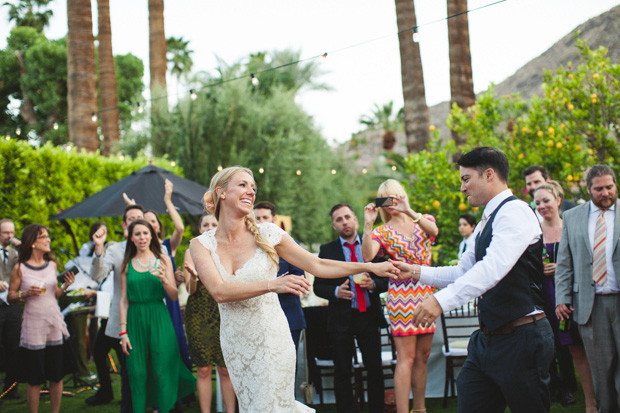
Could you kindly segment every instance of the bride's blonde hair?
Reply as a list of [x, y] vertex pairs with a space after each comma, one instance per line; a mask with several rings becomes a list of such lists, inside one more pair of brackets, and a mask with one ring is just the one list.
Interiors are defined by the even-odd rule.
[[[221, 192], [225, 190], [233, 176], [240, 172], [246, 172], [254, 179], [252, 171], [247, 168], [239, 166], [232, 166], [224, 169], [215, 174], [211, 179], [209, 189], [205, 194], [203, 198], [206, 211], [212, 213], [219, 222], [220, 213], [220, 196]], [[274, 247], [261, 235], [257, 225], [253, 211], [244, 217], [244, 222], [246, 227], [253, 235], [258, 247], [267, 253], [277, 267], [279, 266], [279, 257]], [[215, 189], [220, 188], [220, 195]]]

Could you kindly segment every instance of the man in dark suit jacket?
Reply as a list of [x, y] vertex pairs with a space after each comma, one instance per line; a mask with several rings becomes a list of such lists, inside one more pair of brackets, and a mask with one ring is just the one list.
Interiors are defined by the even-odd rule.
[[[278, 295], [281, 306], [287, 318], [292, 337], [297, 350], [301, 332], [306, 327], [306, 323], [299, 296], [291, 293], [283, 293]], [[267, 201], [263, 201], [254, 205], [254, 211], [256, 218], [259, 223], [266, 222], [276, 223], [275, 205]], [[301, 276], [305, 275], [304, 271], [281, 258], [279, 260], [279, 270], [277, 276], [279, 277], [286, 274], [292, 274]]]
[[[353, 276], [333, 279], [315, 278], [314, 285], [314, 294], [329, 300], [327, 331], [331, 336], [334, 345], [335, 387], [336, 401], [338, 412], [354, 412], [354, 401], [351, 383], [352, 373], [352, 361], [354, 349], [354, 338], [356, 338], [362, 355], [362, 360], [368, 372], [369, 413], [382, 412], [384, 405], [384, 388], [381, 357], [381, 345], [380, 328], [387, 326], [378, 294], [387, 290], [387, 280], [368, 273], [359, 284], [354, 284]], [[361, 243], [358, 232], [358, 220], [351, 207], [346, 204], [336, 204], [331, 211], [332, 226], [338, 234], [339, 238], [320, 247], [319, 257], [333, 260], [362, 262]]]
[[[19, 367], [18, 357], [22, 317], [22, 308], [19, 303], [13, 304], [9, 304], [7, 299], [4, 295], [8, 292], [11, 274], [13, 268], [18, 260], [18, 253], [12, 246], [18, 246], [21, 242], [14, 238], [15, 232], [15, 227], [13, 222], [9, 219], [4, 219], [0, 221], [0, 292], [3, 296], [0, 300], [0, 347], [4, 347], [4, 357], [6, 368], [6, 375], [4, 379], [4, 389], [0, 394], [8, 390], [17, 380], [17, 375]], [[3, 399], [17, 399], [22, 397], [18, 392], [17, 384], [4, 396]]]

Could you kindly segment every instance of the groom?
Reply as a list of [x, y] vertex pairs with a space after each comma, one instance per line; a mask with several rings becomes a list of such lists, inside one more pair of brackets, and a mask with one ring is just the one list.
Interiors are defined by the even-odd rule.
[[[354, 338], [356, 338], [368, 373], [368, 385], [369, 413], [383, 413], [384, 403], [384, 387], [381, 354], [381, 345], [380, 328], [387, 326], [382, 310], [379, 294], [387, 290], [387, 280], [373, 275], [360, 284], [354, 285], [351, 277], [333, 279], [315, 278], [314, 287], [315, 294], [329, 300], [327, 332], [331, 335], [334, 347], [335, 376], [334, 381], [337, 409], [339, 413], [355, 412], [351, 381], [352, 375], [352, 361], [354, 349]], [[339, 238], [320, 247], [319, 258], [323, 258], [351, 262], [363, 262], [361, 251], [361, 243], [358, 231], [358, 219], [349, 204], [336, 204], [331, 211], [332, 226], [338, 234]], [[356, 296], [357, 291], [362, 294]]]

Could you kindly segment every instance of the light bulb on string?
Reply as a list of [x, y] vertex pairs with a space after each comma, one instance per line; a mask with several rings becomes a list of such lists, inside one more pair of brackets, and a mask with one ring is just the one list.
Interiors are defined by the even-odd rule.
[[91, 119], [93, 122], [97, 122], [98, 117], [97, 116], [96, 112], [92, 112], [91, 115]]
[[55, 120], [52, 125], [52, 127], [54, 130], [58, 130], [59, 128], [59, 126], [57, 122]]
[[419, 43], [419, 36], [418, 27], [416, 26], [414, 26], [412, 30], [413, 30], [413, 40], [415, 43]]
[[395, 171], [397, 170], [396, 166], [392, 166], [391, 168], [394, 172]]
[[17, 127], [15, 131], [16, 135], [20, 136], [19, 135], [21, 134], [21, 128], [19, 127]]
[[170, 164], [172, 167], [176, 166], [176, 162], [175, 161], [171, 161]]
[[338, 172], [337, 171], [336, 169], [332, 169], [331, 172], [332, 175], [334, 175]]
[[296, 173], [297, 175], [301, 175], [302, 171], [299, 169], [297, 169]]
[[140, 102], [137, 102], [138, 113], [143, 113], [143, 108]]
[[251, 81], [252, 85], [257, 86], [258, 86], [260, 82], [254, 73], [251, 73]]
[[327, 62], [326, 61], [328, 53], [326, 52], [320, 56], [319, 61], [321, 63]]
[[223, 168], [221, 164], [219, 165], [218, 165], [217, 169], [218, 171], [222, 171]]
[[8, 132], [5, 136], [5, 138], [7, 141], [10, 140], [10, 135]]
[[197, 99], [197, 95], [195, 91], [192, 89], [190, 89], [190, 97], [192, 100], [196, 100]]
[[262, 174], [264, 173], [264, 168], [260, 167], [259, 169], [259, 173]]
[[366, 168], [363, 168], [362, 171], [363, 174], [366, 174], [368, 172]]

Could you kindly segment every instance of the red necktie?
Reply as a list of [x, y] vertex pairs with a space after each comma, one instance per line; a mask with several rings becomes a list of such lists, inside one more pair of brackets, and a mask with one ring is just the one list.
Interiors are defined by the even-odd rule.
[[[355, 293], [359, 311], [364, 313], [366, 310], [366, 302], [363, 289], [359, 284], [354, 283], [355, 289]], [[352, 244], [345, 241], [344, 245], [350, 249], [350, 262], [359, 262], [356, 253], [356, 246], [357, 242]]]

